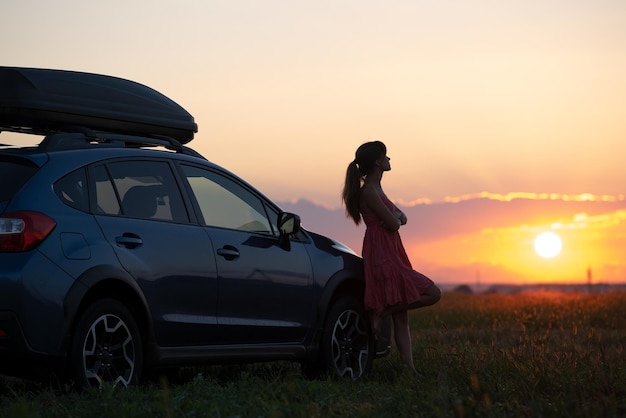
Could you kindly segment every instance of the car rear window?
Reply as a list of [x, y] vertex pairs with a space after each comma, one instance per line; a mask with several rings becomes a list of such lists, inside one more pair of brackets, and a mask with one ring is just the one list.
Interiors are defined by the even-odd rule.
[[[0, 179], [4, 179], [0, 183], [0, 202], [10, 200], [22, 187], [38, 170], [38, 166], [28, 159], [9, 156], [0, 156]], [[6, 181], [5, 179], [10, 179], [10, 181]]]

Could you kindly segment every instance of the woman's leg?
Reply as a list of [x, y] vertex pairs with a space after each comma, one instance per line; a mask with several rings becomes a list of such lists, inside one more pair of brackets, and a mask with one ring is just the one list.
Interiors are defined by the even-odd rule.
[[420, 300], [414, 303], [406, 305], [398, 305], [387, 308], [381, 316], [392, 315], [398, 312], [430, 306], [436, 303], [440, 300], [441, 296], [441, 292], [439, 288], [433, 283], [421, 296]]
[[413, 370], [415, 370], [413, 359], [412, 348], [408, 316], [408, 311], [406, 310], [392, 314], [395, 341], [399, 351], [402, 361]]
[[441, 292], [439, 288], [434, 284], [432, 284], [421, 297], [419, 304], [418, 308], [420, 307], [424, 307], [432, 305], [436, 303], [440, 300], [441, 296]]
[[373, 336], [375, 340], [378, 340], [381, 330], [383, 321], [381, 316], [375, 312], [371, 312], [370, 315], [370, 320], [372, 331]]

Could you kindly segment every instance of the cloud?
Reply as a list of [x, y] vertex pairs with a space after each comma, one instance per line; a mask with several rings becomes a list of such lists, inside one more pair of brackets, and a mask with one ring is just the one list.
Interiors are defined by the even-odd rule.
[[[616, 195], [596, 195], [588, 193], [579, 194], [543, 193], [521, 192], [515, 192], [504, 194], [485, 192], [466, 194], [450, 197], [445, 197], [441, 202], [450, 203], [458, 203], [471, 200], [484, 199], [507, 202], [510, 202], [517, 199], [536, 200], [546, 200], [576, 202], [617, 202], [626, 200], [624, 194]], [[423, 198], [407, 202], [399, 200], [394, 202], [407, 207], [428, 204], [442, 203], [434, 200]]]

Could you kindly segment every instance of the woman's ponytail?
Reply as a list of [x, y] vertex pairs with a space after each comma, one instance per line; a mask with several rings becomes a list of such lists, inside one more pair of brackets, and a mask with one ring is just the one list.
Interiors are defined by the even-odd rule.
[[342, 196], [346, 209], [346, 216], [352, 218], [357, 226], [361, 221], [360, 208], [360, 191], [362, 178], [358, 164], [356, 159], [347, 166], [345, 181]]

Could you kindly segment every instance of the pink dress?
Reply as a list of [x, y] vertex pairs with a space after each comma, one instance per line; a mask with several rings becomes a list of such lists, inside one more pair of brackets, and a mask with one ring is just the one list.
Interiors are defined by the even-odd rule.
[[[380, 314], [388, 307], [399, 305], [409, 305], [420, 300], [422, 294], [434, 283], [429, 278], [413, 269], [404, 248], [398, 231], [391, 231], [383, 227], [380, 219], [373, 212], [363, 215], [366, 230], [363, 242], [362, 253], [366, 285], [364, 302], [367, 310]], [[393, 212], [395, 208], [394, 204], [385, 196], [381, 195], [382, 202]]]

